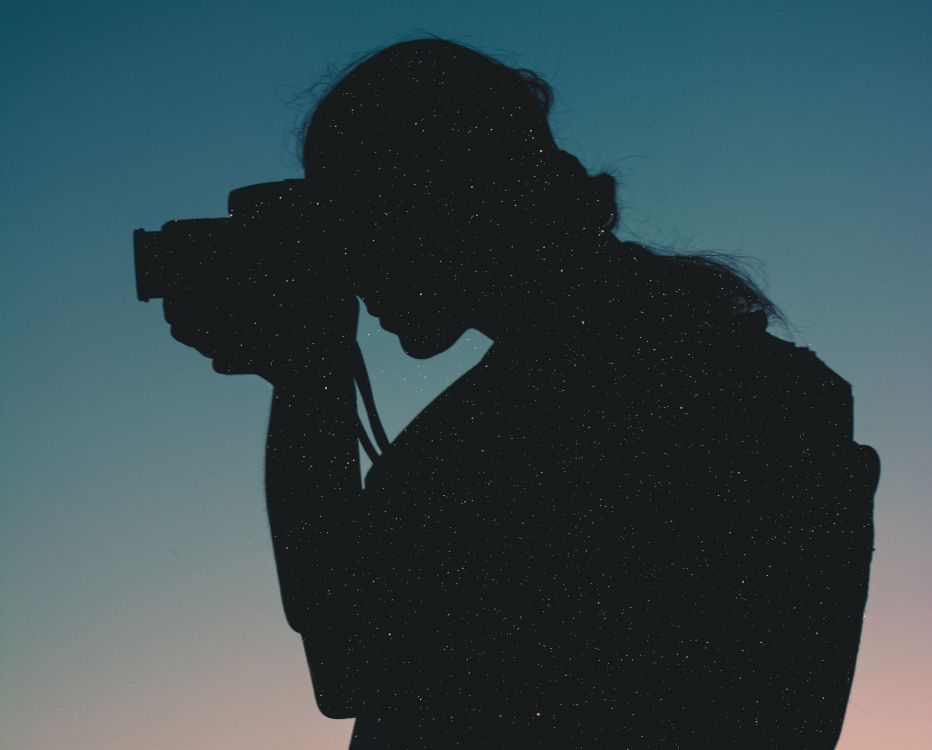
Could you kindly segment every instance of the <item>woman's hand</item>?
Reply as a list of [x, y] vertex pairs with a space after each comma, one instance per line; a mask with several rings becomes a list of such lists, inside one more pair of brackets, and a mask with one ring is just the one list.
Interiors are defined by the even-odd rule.
[[269, 249], [258, 247], [246, 258], [244, 253], [212, 254], [223, 259], [223, 268], [218, 261], [198, 278], [185, 280], [167, 293], [164, 300], [164, 313], [174, 338], [213, 360], [214, 371], [224, 374], [257, 374], [276, 385], [293, 384], [312, 372], [325, 371], [334, 358], [346, 357], [355, 338], [358, 316], [358, 301], [347, 285], [336, 279], [327, 279], [323, 273], [286, 274]]

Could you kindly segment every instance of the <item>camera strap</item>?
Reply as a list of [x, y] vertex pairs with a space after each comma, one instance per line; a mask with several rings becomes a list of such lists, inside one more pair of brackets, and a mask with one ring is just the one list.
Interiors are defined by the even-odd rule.
[[390, 444], [379, 416], [377, 412], [370, 381], [361, 350], [358, 343], [353, 341], [353, 377], [364, 405], [370, 428], [375, 444], [374, 446], [358, 414], [356, 420], [358, 438], [370, 460], [375, 463], [380, 454], [385, 452]]

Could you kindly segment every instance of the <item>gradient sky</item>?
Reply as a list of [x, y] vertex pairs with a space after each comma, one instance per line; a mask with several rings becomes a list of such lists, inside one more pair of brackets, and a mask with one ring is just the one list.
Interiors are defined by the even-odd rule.
[[[300, 175], [293, 134], [311, 100], [302, 92], [356, 55], [422, 30], [450, 36], [541, 72], [558, 90], [554, 121], [560, 143], [592, 169], [610, 169], [619, 177], [624, 236], [688, 250], [719, 250], [755, 257], [768, 290], [790, 318], [796, 342], [810, 346], [854, 387], [857, 438], [880, 451], [884, 471], [877, 499], [877, 549], [859, 665], [840, 749], [932, 748], [932, 548], [930, 404], [932, 285], [932, 3], [918, 2], [493, 2], [139, 2], [86, 0], [80, 3], [5, 2], [0, 37], [0, 166], [0, 386], [0, 747], [11, 750], [345, 749], [351, 723], [326, 720], [316, 710], [298, 638], [283, 621], [264, 510], [261, 465], [271, 387], [255, 377], [220, 377], [199, 354], [172, 341], [158, 305], [135, 301], [130, 232], [136, 227], [157, 228], [167, 219], [222, 215], [230, 188]], [[387, 428], [392, 435], [483, 352], [489, 341], [474, 332], [441, 358], [419, 363], [404, 357], [395, 339], [364, 318], [360, 333]]]

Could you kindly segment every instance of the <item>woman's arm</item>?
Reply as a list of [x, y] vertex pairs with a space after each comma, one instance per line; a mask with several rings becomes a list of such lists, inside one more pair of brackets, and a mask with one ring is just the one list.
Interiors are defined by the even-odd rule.
[[350, 512], [361, 491], [355, 423], [355, 397], [351, 369], [341, 363], [328, 372], [315, 375], [299, 386], [276, 386], [273, 395], [266, 452], [266, 500], [285, 614], [290, 626], [298, 632], [307, 632], [336, 591], [335, 580], [345, 576], [337, 560], [346, 550]]
[[301, 385], [279, 385], [274, 389], [266, 453], [266, 488], [267, 506], [283, 604], [287, 621], [303, 638], [318, 705], [325, 716], [350, 716], [350, 693], [357, 688], [356, 668], [349, 666], [354, 652], [353, 636], [354, 588], [358, 538], [356, 532], [361, 486], [356, 428], [356, 403], [350, 356], [329, 359], [330, 367], [302, 378]]
[[216, 372], [227, 374], [258, 374], [275, 386], [268, 435], [266, 465], [266, 495], [273, 544], [285, 614], [290, 626], [304, 635], [312, 668], [331, 652], [325, 665], [346, 652], [348, 602], [360, 599], [346, 594], [359, 579], [353, 575], [354, 528], [359, 528], [348, 510], [356, 508], [360, 492], [353, 369], [358, 353], [355, 343], [359, 303], [332, 252], [322, 245], [319, 252], [305, 253], [299, 266], [291, 267], [285, 243], [292, 241], [288, 227], [267, 227], [268, 237], [251, 231], [220, 238], [204, 237], [211, 262], [190, 278], [174, 279], [164, 293], [164, 312], [173, 337], [211, 359]]

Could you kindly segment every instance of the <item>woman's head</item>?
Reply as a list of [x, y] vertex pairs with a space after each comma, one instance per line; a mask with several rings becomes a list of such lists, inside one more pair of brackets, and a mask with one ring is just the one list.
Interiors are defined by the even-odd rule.
[[590, 177], [575, 158], [557, 148], [548, 121], [553, 91], [533, 72], [513, 68], [467, 47], [440, 39], [420, 39], [389, 46], [351, 66], [320, 100], [307, 125], [303, 154], [305, 173], [330, 203], [351, 257], [358, 293], [388, 329], [398, 333], [407, 352], [427, 357], [450, 346], [467, 327], [473, 326], [476, 310], [540, 259], [541, 247], [559, 238], [602, 231], [615, 225], [614, 181], [607, 175]]

